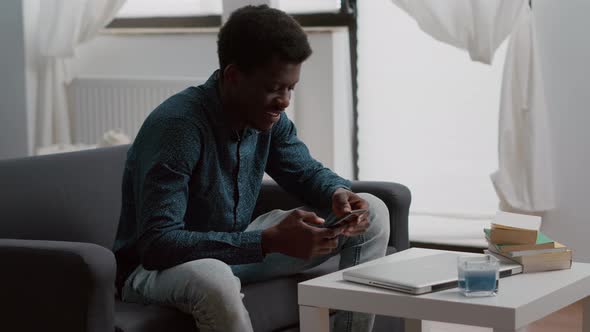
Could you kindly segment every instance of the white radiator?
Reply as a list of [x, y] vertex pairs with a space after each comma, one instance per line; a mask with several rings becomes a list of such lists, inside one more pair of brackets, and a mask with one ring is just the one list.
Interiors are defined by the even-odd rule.
[[190, 86], [196, 86], [202, 84], [206, 79], [200, 78], [177, 77], [173, 78], [156, 78], [148, 77], [144, 78], [132, 77], [117, 78], [113, 77], [79, 77], [74, 79], [68, 87], [69, 108], [71, 117], [73, 143], [95, 144], [106, 131], [113, 129], [120, 129], [133, 140], [147, 115], [157, 106], [168, 97]]

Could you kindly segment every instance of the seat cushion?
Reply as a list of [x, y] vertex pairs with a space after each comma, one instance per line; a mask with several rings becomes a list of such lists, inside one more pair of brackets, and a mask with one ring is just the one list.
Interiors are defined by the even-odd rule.
[[[290, 277], [279, 278], [263, 282], [255, 283], [244, 286], [242, 290], [245, 296], [244, 303], [249, 313], [255, 331], [275, 331], [284, 329], [298, 324], [297, 283], [329, 273], [336, 271], [338, 266], [339, 256], [335, 256], [320, 266]], [[153, 332], [168, 331], [183, 332], [188, 331], [193, 332], [197, 331], [194, 321], [190, 315], [182, 313], [174, 308], [168, 308], [152, 305], [142, 305], [117, 301], [115, 308], [116, 312], [115, 316], [116, 326], [124, 332]]]
[[197, 331], [194, 321], [191, 316], [183, 313], [173, 308], [169, 308], [153, 305], [144, 305], [131, 303], [127, 303], [117, 300], [115, 304], [115, 325], [123, 332], [152, 332], [175, 331], [180, 332], [189, 331], [193, 332]]

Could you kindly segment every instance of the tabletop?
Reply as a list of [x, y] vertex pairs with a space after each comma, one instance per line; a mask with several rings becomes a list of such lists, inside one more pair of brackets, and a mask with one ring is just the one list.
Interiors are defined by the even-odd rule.
[[[422, 320], [428, 320], [491, 327], [498, 329], [515, 330], [590, 295], [590, 264], [573, 262], [571, 269], [536, 273], [520, 274], [500, 279], [498, 295], [491, 297], [472, 298], [463, 296], [456, 288], [420, 295], [411, 295], [390, 290], [350, 282], [342, 280], [342, 270], [300, 283], [298, 289], [300, 305], [315, 307], [357, 311]], [[362, 265], [390, 263], [443, 252], [439, 250], [417, 248], [412, 248]]]

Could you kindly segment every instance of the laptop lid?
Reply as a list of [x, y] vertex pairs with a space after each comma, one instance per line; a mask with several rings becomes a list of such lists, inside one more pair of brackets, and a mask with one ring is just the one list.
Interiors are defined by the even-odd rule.
[[[413, 294], [421, 294], [451, 288], [457, 287], [458, 283], [457, 266], [457, 257], [465, 254], [459, 253], [451, 253], [449, 252], [408, 259], [403, 261], [372, 265], [355, 269], [348, 270], [343, 272], [343, 279], [349, 281], [370, 285]], [[500, 277], [504, 277], [522, 272], [522, 266], [518, 264], [505, 261], [500, 261]]]

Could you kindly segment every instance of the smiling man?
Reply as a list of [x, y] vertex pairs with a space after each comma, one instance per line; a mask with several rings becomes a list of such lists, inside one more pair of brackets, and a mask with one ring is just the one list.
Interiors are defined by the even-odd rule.
[[[384, 256], [389, 235], [389, 218], [386, 206], [374, 196], [350, 192], [350, 181], [343, 179], [311, 157], [307, 148], [297, 137], [295, 128], [284, 112], [289, 104], [291, 93], [299, 80], [301, 65], [312, 54], [306, 35], [296, 21], [281, 11], [263, 6], [246, 6], [234, 12], [219, 33], [218, 52], [220, 66], [202, 86], [188, 88], [165, 101], [153, 111], [145, 121], [128, 153], [123, 180], [122, 211], [114, 250], [118, 263], [117, 288], [124, 301], [172, 306], [193, 316], [200, 331], [252, 331], [250, 319], [242, 301], [241, 284], [297, 273], [320, 264], [335, 255], [340, 254], [340, 269]], [[265, 171], [286, 190], [306, 202], [308, 207], [289, 211], [275, 210], [251, 220]], [[342, 312], [336, 322], [335, 331], [370, 331], [373, 320], [372, 315]], [[353, 209], [369, 209], [366, 213], [338, 227], [324, 227]]]

